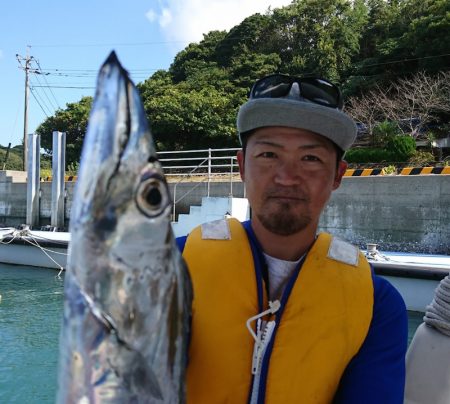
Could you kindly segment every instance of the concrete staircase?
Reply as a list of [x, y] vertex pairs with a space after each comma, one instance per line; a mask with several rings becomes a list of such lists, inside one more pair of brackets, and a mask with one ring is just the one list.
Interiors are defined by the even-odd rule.
[[22, 171], [8, 170], [0, 170], [0, 182], [5, 183], [9, 183], [26, 182], [27, 180], [27, 172]]
[[221, 197], [203, 197], [201, 206], [190, 206], [190, 214], [180, 214], [178, 217], [178, 222], [173, 222], [172, 225], [173, 230], [176, 237], [187, 235], [191, 230], [200, 224], [230, 216], [234, 217], [241, 221], [249, 219], [249, 209], [248, 200], [245, 198]]

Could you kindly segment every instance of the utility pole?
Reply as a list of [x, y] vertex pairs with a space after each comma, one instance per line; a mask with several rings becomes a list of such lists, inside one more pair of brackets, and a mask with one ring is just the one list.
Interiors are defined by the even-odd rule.
[[[29, 86], [29, 76], [28, 76], [30, 68], [31, 62], [33, 58], [30, 54], [30, 46], [27, 46], [27, 52], [25, 58], [17, 54], [16, 53], [16, 57], [20, 65], [20, 68], [25, 71], [25, 86], [24, 109], [24, 120], [23, 143], [23, 171], [27, 171], [27, 160], [28, 156], [27, 149], [28, 120], [28, 108]], [[25, 62], [23, 67], [22, 62]]]

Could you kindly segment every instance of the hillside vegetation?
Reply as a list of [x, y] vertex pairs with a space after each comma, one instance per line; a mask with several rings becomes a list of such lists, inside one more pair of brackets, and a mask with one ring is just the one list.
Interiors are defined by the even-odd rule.
[[5, 161], [6, 156], [7, 152], [7, 147], [0, 146], [0, 170], [6, 169], [7, 170], [16, 170], [21, 171], [23, 163], [22, 162], [22, 151], [23, 149], [21, 145], [11, 148], [8, 157], [7, 161]]
[[[376, 145], [372, 130], [378, 123], [393, 119], [384, 111], [378, 112], [368, 124], [363, 115], [357, 115], [357, 108], [368, 94], [373, 94], [369, 106], [377, 103], [377, 90], [388, 97], [396, 92], [394, 84], [415, 79], [418, 73], [431, 80], [450, 69], [450, 1], [444, 0], [294, 0], [289, 6], [250, 16], [229, 31], [214, 31], [207, 33], [199, 43], [192, 43], [177, 54], [168, 70], [160, 70], [138, 85], [159, 151], [170, 150], [230, 147], [239, 145], [234, 122], [237, 110], [247, 97], [249, 88], [255, 80], [267, 74], [278, 72], [295, 75], [314, 75], [326, 77], [341, 85], [345, 95], [353, 99], [348, 111], [367, 128], [372, 145]], [[56, 130], [67, 132], [67, 164], [78, 162], [92, 99], [86, 96], [77, 103], [69, 104], [44, 121], [38, 128], [42, 146], [51, 152], [52, 132]], [[450, 111], [432, 105], [427, 112], [428, 122], [420, 121], [424, 128], [429, 123], [435, 124], [435, 132], [444, 132], [449, 121]], [[405, 111], [405, 118], [414, 118], [418, 109]], [[437, 89], [439, 96], [447, 97], [446, 90]]]

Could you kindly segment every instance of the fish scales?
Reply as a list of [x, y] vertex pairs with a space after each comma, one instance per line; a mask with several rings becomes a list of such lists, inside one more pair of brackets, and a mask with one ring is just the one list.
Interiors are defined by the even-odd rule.
[[138, 91], [113, 51], [100, 69], [95, 97], [84, 142], [80, 170], [76, 186], [70, 222], [71, 238], [65, 284], [64, 318], [60, 339], [57, 403], [185, 403], [185, 373], [192, 294], [190, 278], [173, 236], [170, 217], [171, 199]]

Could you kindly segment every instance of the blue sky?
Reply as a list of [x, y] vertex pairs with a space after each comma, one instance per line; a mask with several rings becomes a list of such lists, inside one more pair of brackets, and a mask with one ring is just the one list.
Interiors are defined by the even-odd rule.
[[142, 81], [158, 69], [167, 69], [176, 54], [189, 43], [201, 40], [202, 34], [215, 29], [229, 29], [253, 13], [266, 11], [269, 6], [274, 8], [289, 4], [291, 0], [91, 0], [65, 1], [61, 0], [21, 1], [3, 0], [0, 9], [0, 145], [6, 146], [10, 141], [13, 146], [21, 143], [23, 136], [24, 118], [24, 71], [20, 69], [16, 54], [24, 58], [28, 50], [33, 59], [31, 67], [46, 74], [30, 74], [31, 91], [29, 97], [28, 133], [34, 132], [39, 125], [58, 108], [65, 108], [67, 103], [79, 101], [82, 96], [93, 95], [97, 70], [112, 49], [116, 51], [124, 67], [130, 71], [132, 79], [136, 82]]

